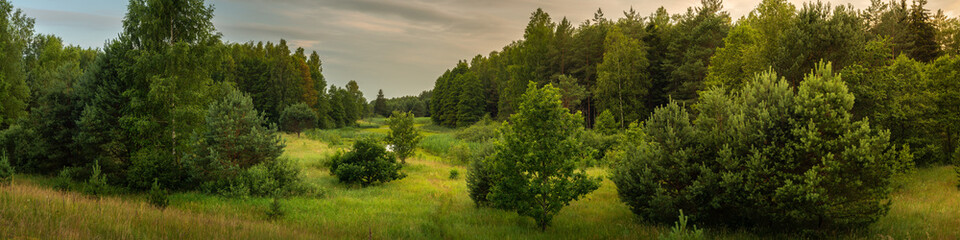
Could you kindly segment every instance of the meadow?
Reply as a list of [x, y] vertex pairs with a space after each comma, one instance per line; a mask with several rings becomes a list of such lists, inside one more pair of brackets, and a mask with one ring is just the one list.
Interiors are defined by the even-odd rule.
[[[300, 137], [290, 134], [283, 135], [286, 145], [284, 156], [295, 160], [302, 166], [305, 179], [324, 188], [323, 197], [292, 197], [281, 200], [285, 214], [280, 220], [269, 219], [265, 214], [272, 199], [252, 197], [239, 199], [198, 193], [176, 193], [170, 196], [170, 206], [163, 210], [151, 207], [143, 194], [120, 194], [96, 198], [72, 192], [54, 190], [51, 176], [17, 175], [12, 184], [0, 188], [0, 239], [348, 239], [654, 239], [671, 228], [646, 223], [636, 217], [618, 198], [616, 187], [610, 180], [604, 180], [600, 189], [564, 208], [545, 232], [538, 230], [533, 220], [510, 212], [487, 208], [476, 208], [467, 193], [464, 164], [450, 162], [437, 145], [452, 145], [454, 130], [432, 126], [421, 118], [417, 124], [432, 141], [423, 143], [430, 151], [420, 149], [414, 159], [408, 159], [402, 171], [409, 175], [403, 179], [367, 188], [339, 183], [324, 166], [324, 161], [335, 152], [344, 150], [357, 137], [378, 136], [387, 132], [381, 121], [373, 119], [356, 128], [320, 131]], [[837, 238], [862, 239], [960, 239], [960, 193], [953, 183], [955, 179], [951, 166], [922, 167], [911, 174], [893, 195], [890, 213], [869, 228], [858, 232], [829, 234]], [[707, 237], [718, 239], [794, 238], [799, 236], [760, 235], [742, 230], [706, 229]], [[607, 174], [605, 168], [590, 168], [590, 175], [603, 176]], [[459, 178], [450, 179], [451, 169], [460, 173]], [[336, 142], [320, 141], [332, 136], [339, 138]]]

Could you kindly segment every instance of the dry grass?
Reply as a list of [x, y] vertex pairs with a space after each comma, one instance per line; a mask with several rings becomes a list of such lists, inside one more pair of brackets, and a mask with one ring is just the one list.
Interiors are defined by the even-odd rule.
[[97, 199], [75, 193], [61, 192], [23, 182], [16, 182], [10, 185], [0, 187], [0, 239], [191, 239], [310, 239], [323, 234], [264, 221], [238, 218], [234, 216], [211, 214], [201, 214], [175, 209], [160, 210], [149, 205], [142, 201], [131, 201], [113, 197]]

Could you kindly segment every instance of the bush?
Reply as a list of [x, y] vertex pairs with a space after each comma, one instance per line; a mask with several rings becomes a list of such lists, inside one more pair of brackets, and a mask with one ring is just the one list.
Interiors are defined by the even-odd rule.
[[471, 162], [466, 177], [469, 196], [475, 203], [477, 207], [489, 206], [489, 201], [487, 197], [490, 192], [490, 189], [492, 185], [493, 178], [493, 174], [489, 169], [485, 160], [481, 159], [481, 160]]
[[67, 190], [72, 189], [74, 184], [74, 180], [78, 178], [79, 172], [83, 170], [82, 168], [78, 167], [67, 167], [62, 169], [54, 180], [54, 188], [64, 191]]
[[278, 197], [274, 197], [269, 207], [266, 212], [267, 217], [272, 220], [278, 220], [282, 218], [286, 213], [286, 211], [284, 210], [279, 198]]
[[[592, 149], [591, 154], [591, 160], [606, 160], [606, 154], [613, 149], [617, 144], [620, 136], [616, 134], [608, 135], [599, 133], [593, 130], [586, 130], [581, 137], [584, 146]], [[586, 167], [591, 167], [597, 165], [596, 163], [591, 161], [585, 164]], [[608, 166], [610, 162], [605, 161], [601, 164]]]
[[465, 141], [474, 142], [484, 142], [489, 141], [495, 139], [499, 137], [498, 130], [502, 124], [493, 120], [487, 114], [481, 120], [470, 126], [466, 128], [460, 130], [454, 133], [454, 136], [458, 139]]
[[454, 180], [458, 179], [460, 174], [458, 170], [456, 169], [452, 169], [449, 174], [449, 179]]
[[305, 103], [298, 103], [286, 107], [281, 114], [280, 121], [285, 131], [290, 132], [295, 132], [299, 138], [300, 134], [303, 130], [315, 128], [318, 118], [316, 113]]
[[0, 151], [0, 185], [8, 183], [12, 181], [12, 178], [14, 174], [14, 170], [12, 166], [10, 164], [7, 156], [5, 152], [6, 151]]
[[594, 126], [594, 131], [606, 135], [611, 135], [616, 133], [620, 128], [619, 124], [616, 121], [612, 113], [608, 110], [604, 110], [597, 118], [596, 122]]
[[92, 167], [92, 173], [89, 179], [83, 187], [82, 192], [89, 195], [97, 197], [101, 196], [110, 192], [110, 187], [107, 183], [106, 176], [102, 175], [100, 166], [97, 161]]
[[353, 151], [342, 154], [333, 155], [331, 162], [330, 170], [333, 175], [337, 176], [340, 181], [346, 183], [359, 183], [364, 187], [374, 183], [385, 183], [394, 180], [401, 179], [407, 175], [399, 172], [402, 166], [396, 159], [395, 155], [388, 153], [384, 147], [372, 139], [363, 139], [356, 142], [353, 147]]
[[21, 172], [35, 172], [39, 171], [43, 163], [41, 155], [43, 151], [38, 143], [41, 141], [39, 136], [34, 130], [26, 128], [18, 124], [11, 126], [7, 129], [0, 131], [0, 150], [4, 151], [10, 165], [17, 168]]
[[674, 225], [669, 233], [660, 235], [659, 239], [664, 240], [698, 240], [707, 239], [704, 235], [702, 230], [697, 228], [696, 226], [692, 226], [692, 229], [688, 229], [687, 225], [688, 219], [684, 214], [682, 210], [680, 210], [680, 214], [677, 221]]
[[737, 92], [729, 94], [719, 89], [703, 92], [695, 106], [699, 114], [693, 119], [685, 109], [674, 102], [658, 109], [639, 128], [635, 143], [627, 144], [625, 158], [616, 165], [612, 179], [616, 183], [620, 197], [635, 213], [648, 220], [665, 223], [677, 221], [675, 213], [680, 210], [690, 214], [692, 221], [704, 224], [766, 229], [777, 231], [810, 231], [823, 232], [864, 227], [887, 213], [894, 179], [910, 166], [912, 155], [889, 144], [888, 132], [872, 130], [866, 121], [853, 121], [850, 112], [854, 99], [838, 76], [833, 75], [829, 65], [820, 65], [814, 74], [810, 74], [796, 89], [772, 73], [764, 73]]
[[169, 202], [168, 197], [168, 190], [162, 189], [157, 180], [155, 178], [153, 185], [151, 189], [148, 193], [148, 201], [151, 205], [160, 209], [164, 209], [168, 206]]

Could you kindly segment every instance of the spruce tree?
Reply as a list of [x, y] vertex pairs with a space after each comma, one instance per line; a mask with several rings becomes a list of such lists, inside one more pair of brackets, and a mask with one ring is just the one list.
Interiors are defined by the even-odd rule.
[[386, 117], [389, 116], [391, 111], [388, 108], [382, 89], [378, 91], [378, 93], [377, 97], [374, 102], [374, 113], [378, 115]]

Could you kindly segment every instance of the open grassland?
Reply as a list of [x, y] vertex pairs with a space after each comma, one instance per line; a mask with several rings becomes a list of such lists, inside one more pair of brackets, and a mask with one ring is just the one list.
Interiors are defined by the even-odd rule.
[[[265, 214], [271, 200], [267, 198], [234, 199], [198, 193], [179, 193], [171, 196], [171, 206], [162, 211], [147, 205], [143, 195], [117, 195], [98, 200], [78, 194], [53, 190], [45, 177], [18, 176], [14, 184], [0, 188], [0, 239], [98, 239], [327, 239], [331, 238], [362, 239], [652, 239], [670, 228], [647, 224], [638, 220], [618, 198], [615, 185], [605, 179], [600, 189], [573, 203], [558, 214], [546, 232], [540, 232], [532, 219], [519, 216], [515, 213], [486, 208], [476, 208], [468, 196], [464, 177], [466, 170], [463, 166], [448, 164], [439, 157], [422, 151], [402, 169], [409, 177], [382, 185], [366, 188], [339, 183], [322, 164], [325, 158], [348, 145], [333, 145], [294, 135], [284, 135], [287, 144], [285, 156], [295, 160], [304, 167], [305, 178], [327, 190], [324, 198], [292, 197], [282, 201], [286, 214], [281, 220], [268, 220]], [[873, 239], [891, 237], [897, 239], [960, 239], [960, 193], [954, 185], [955, 179], [949, 166], [918, 169], [894, 195], [891, 213], [865, 232], [836, 236], [842, 238]], [[723, 239], [766, 238], [741, 231], [732, 232], [712, 229], [707, 231], [709, 237]], [[595, 168], [588, 172], [596, 176], [605, 176], [606, 170]], [[449, 172], [455, 169], [461, 173], [459, 179], [449, 179]], [[381, 131], [381, 126], [356, 131]], [[446, 134], [442, 131], [428, 131], [429, 134]]]

